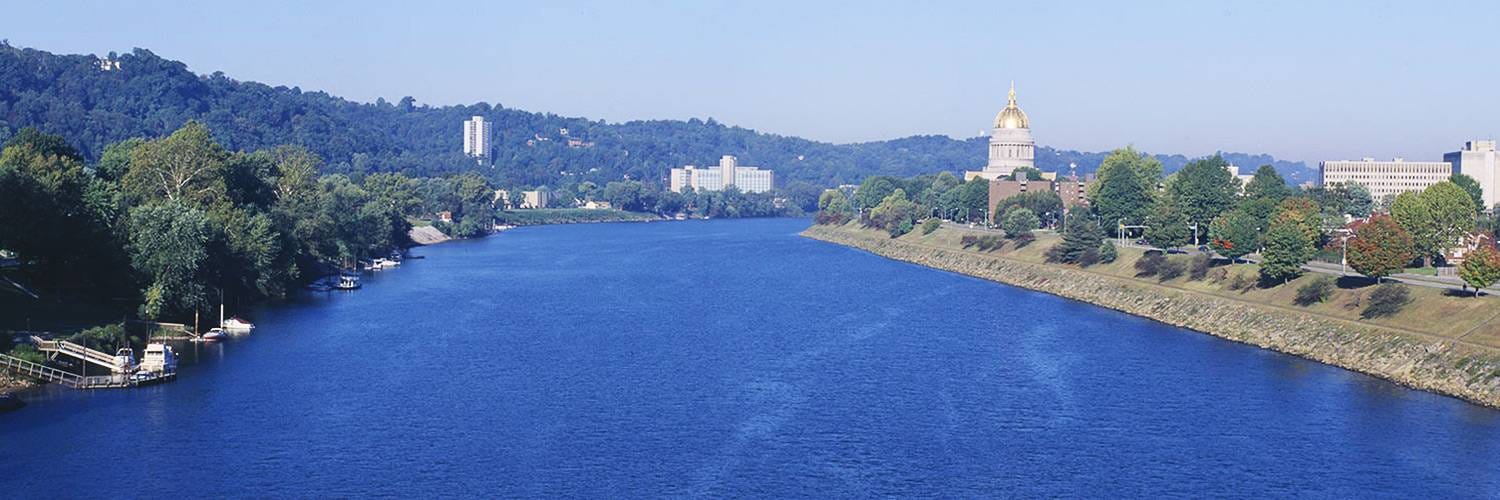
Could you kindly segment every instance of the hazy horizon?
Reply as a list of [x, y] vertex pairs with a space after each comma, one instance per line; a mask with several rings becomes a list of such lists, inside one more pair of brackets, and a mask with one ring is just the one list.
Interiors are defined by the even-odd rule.
[[1273, 3], [1250, 5], [1077, 3], [1067, 6], [1010, 6], [982, 3], [913, 6], [896, 3], [833, 5], [702, 3], [511, 5], [460, 2], [413, 5], [374, 3], [207, 5], [171, 2], [18, 4], [2, 36], [13, 44], [58, 53], [103, 54], [145, 48], [203, 75], [221, 71], [232, 78], [320, 91], [361, 102], [412, 96], [421, 104], [444, 105], [486, 102], [524, 110], [615, 121], [706, 118], [759, 131], [836, 143], [863, 142], [919, 135], [975, 136], [987, 130], [1013, 79], [1039, 145], [1098, 152], [1129, 144], [1150, 152], [1196, 156], [1222, 151], [1266, 153], [1291, 161], [1401, 157], [1433, 161], [1470, 139], [1495, 137], [1500, 109], [1489, 90], [1500, 75], [1486, 49], [1496, 46], [1479, 4], [1447, 3], [1412, 9], [1400, 3]]

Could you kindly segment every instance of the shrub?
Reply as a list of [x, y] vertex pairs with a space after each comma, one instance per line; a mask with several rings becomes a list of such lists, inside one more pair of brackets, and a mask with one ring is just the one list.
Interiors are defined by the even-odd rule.
[[1157, 275], [1163, 263], [1167, 261], [1166, 257], [1160, 252], [1148, 252], [1141, 258], [1135, 262], [1134, 268], [1137, 272], [1136, 276], [1141, 277], [1152, 276]]
[[978, 237], [974, 235], [963, 235], [960, 240], [962, 247], [966, 249], [977, 244], [978, 242]]
[[1034, 234], [1027, 233], [1013, 238], [1016, 244], [1017, 249], [1018, 248], [1024, 247], [1037, 240]]
[[1247, 291], [1254, 287], [1258, 282], [1257, 277], [1244, 273], [1234, 273], [1228, 284], [1229, 290], [1242, 291]]
[[1164, 259], [1157, 270], [1157, 275], [1160, 281], [1164, 282], [1181, 276], [1187, 271], [1187, 264], [1179, 259]]
[[941, 226], [941, 219], [929, 218], [921, 224], [921, 234], [925, 236], [930, 234], [936, 230]]
[[892, 226], [888, 231], [891, 238], [895, 238], [906, 234], [910, 232], [915, 228], [911, 220], [902, 220], [892, 225]]
[[987, 235], [976, 238], [974, 246], [981, 251], [989, 251], [1001, 248], [1004, 244], [1004, 240], [997, 235]]
[[13, 357], [34, 363], [43, 364], [46, 362], [46, 357], [33, 346], [29, 344], [20, 344], [12, 348], [8, 354]]
[[1297, 289], [1294, 303], [1301, 306], [1308, 306], [1317, 303], [1323, 302], [1330, 298], [1334, 289], [1334, 279], [1328, 276], [1320, 276], [1301, 286]]
[[1411, 300], [1407, 288], [1402, 285], [1394, 283], [1389, 283], [1378, 286], [1370, 295], [1367, 304], [1361, 314], [1362, 318], [1369, 319], [1393, 315], [1401, 311]]
[[1056, 244], [1049, 248], [1044, 253], [1045, 261], [1051, 263], [1063, 262], [1066, 258], [1065, 250], [1062, 244]]
[[1118, 252], [1113, 243], [1106, 241], [1100, 247], [1098, 251], [1100, 263], [1113, 263], [1118, 257]]
[[1207, 276], [1210, 282], [1215, 283], [1223, 282], [1228, 276], [1228, 270], [1222, 267], [1210, 270]]
[[1082, 267], [1088, 267], [1100, 262], [1101, 257], [1097, 249], [1088, 249], [1077, 256], [1078, 264]]
[[1206, 278], [1211, 268], [1211, 260], [1209, 256], [1205, 254], [1198, 254], [1191, 258], [1188, 264], [1189, 274], [1189, 279], [1195, 281], [1199, 281]]

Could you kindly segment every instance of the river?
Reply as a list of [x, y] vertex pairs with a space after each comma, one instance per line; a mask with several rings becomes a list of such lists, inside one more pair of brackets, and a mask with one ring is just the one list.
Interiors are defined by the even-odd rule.
[[150, 388], [83, 392], [51, 387], [29, 396], [30, 407], [0, 416], [0, 491], [23, 497], [548, 496], [1193, 496], [1484, 497], [1500, 495], [1500, 412], [1311, 362], [1064, 299], [890, 260], [797, 236], [807, 220], [781, 219], [535, 227], [417, 250], [427, 257], [369, 278], [360, 292], [315, 294], [254, 309], [255, 333], [222, 345], [198, 347], [176, 382]]

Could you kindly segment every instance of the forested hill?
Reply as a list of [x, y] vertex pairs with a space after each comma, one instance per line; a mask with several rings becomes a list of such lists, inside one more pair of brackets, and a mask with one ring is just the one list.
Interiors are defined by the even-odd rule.
[[[496, 145], [494, 167], [483, 169], [501, 185], [570, 185], [587, 179], [600, 184], [623, 178], [663, 181], [669, 168], [689, 164], [714, 164], [723, 153], [737, 155], [742, 163], [776, 169], [779, 184], [799, 180], [821, 185], [852, 183], [876, 174], [901, 176], [979, 168], [985, 161], [985, 137], [955, 140], [944, 136], [922, 136], [855, 144], [832, 144], [770, 134], [696, 119], [685, 121], [661, 120], [614, 123], [523, 111], [486, 103], [452, 106], [426, 106], [406, 97], [397, 102], [357, 103], [321, 92], [235, 80], [223, 74], [196, 75], [180, 62], [164, 59], [143, 48], [102, 59], [91, 55], [59, 55], [0, 42], [0, 142], [27, 125], [66, 137], [91, 161], [98, 158], [107, 144], [129, 138], [162, 136], [195, 119], [208, 125], [219, 142], [234, 150], [255, 150], [283, 144], [301, 144], [323, 155], [330, 172], [402, 171], [411, 175], [439, 175], [477, 168], [460, 154], [462, 121], [476, 114], [493, 121]], [[1104, 155], [1038, 147], [1038, 164], [1044, 171], [1065, 170], [1072, 161], [1084, 172], [1092, 171]], [[1308, 178], [1303, 164], [1277, 161], [1267, 156], [1225, 155], [1227, 159], [1250, 170], [1261, 164], [1275, 164], [1291, 181]], [[1170, 172], [1187, 162], [1187, 157], [1158, 155]]]

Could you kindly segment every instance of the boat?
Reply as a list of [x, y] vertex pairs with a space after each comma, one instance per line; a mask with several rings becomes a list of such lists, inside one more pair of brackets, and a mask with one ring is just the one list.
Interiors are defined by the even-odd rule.
[[153, 343], [146, 346], [143, 358], [139, 366], [139, 372], [167, 374], [175, 373], [177, 366], [177, 358], [171, 346], [161, 343]]
[[132, 348], [126, 347], [118, 349], [114, 358], [114, 364], [113, 371], [116, 373], [127, 373], [136, 369], [136, 360]]
[[223, 321], [220, 326], [227, 331], [248, 331], [256, 327], [253, 324], [243, 319], [236, 316]]
[[359, 290], [360, 286], [360, 276], [348, 275], [339, 275], [339, 280], [338, 284], [333, 285], [333, 288], [338, 288], [338, 290]]
[[227, 337], [227, 333], [221, 328], [216, 327], [209, 330], [209, 331], [201, 335], [200, 339], [204, 341], [215, 342], [223, 340]]

